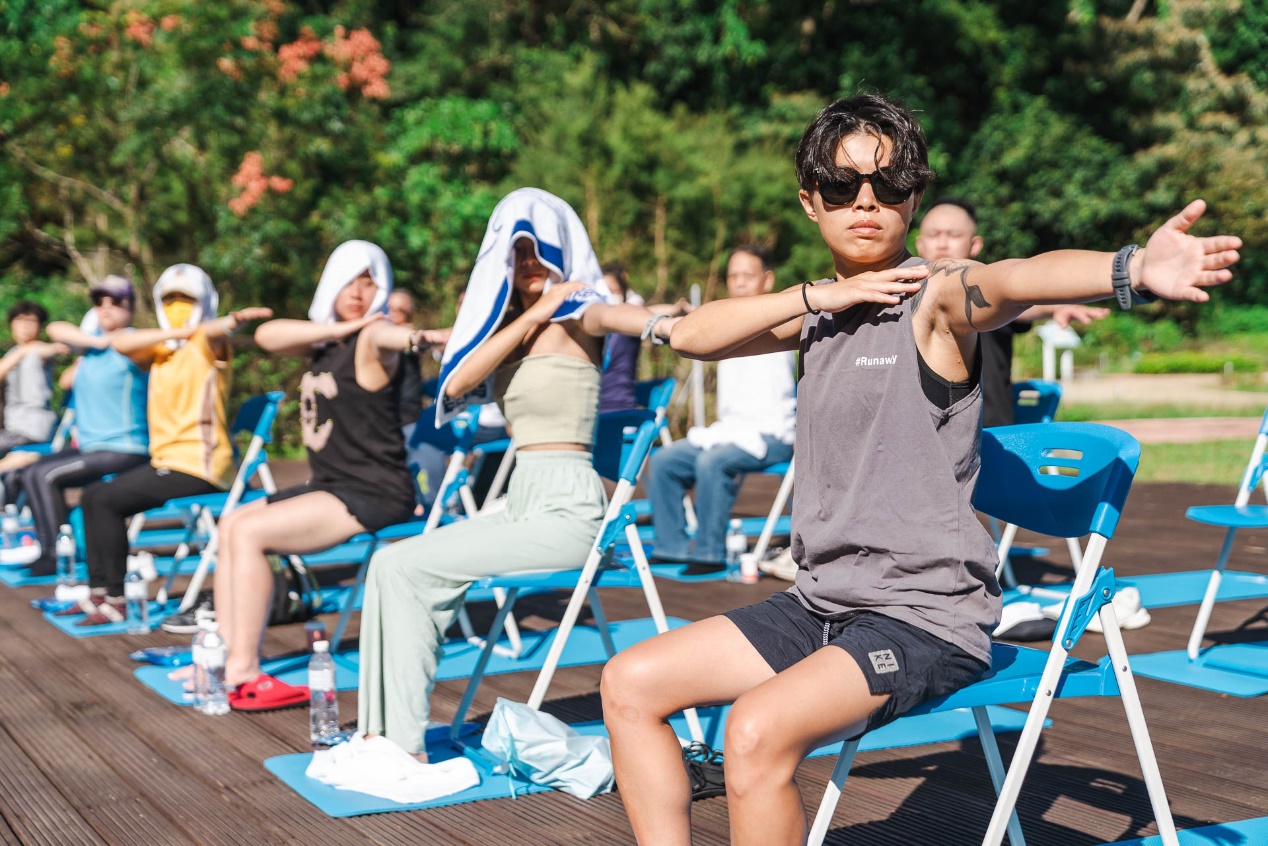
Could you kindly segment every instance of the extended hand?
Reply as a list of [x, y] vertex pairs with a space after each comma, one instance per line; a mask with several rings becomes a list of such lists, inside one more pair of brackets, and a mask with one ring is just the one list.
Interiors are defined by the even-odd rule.
[[1194, 237], [1187, 232], [1204, 212], [1207, 206], [1203, 200], [1195, 200], [1153, 233], [1146, 244], [1138, 281], [1145, 289], [1166, 299], [1206, 302], [1210, 296], [1203, 288], [1225, 283], [1233, 277], [1227, 268], [1238, 261], [1242, 240], [1235, 236]]
[[273, 309], [265, 307], [249, 307], [231, 312], [228, 315], [234, 318], [238, 326], [251, 321], [267, 319], [273, 316]]
[[902, 295], [912, 295], [919, 291], [924, 283], [918, 281], [929, 275], [928, 265], [897, 267], [884, 270], [863, 273], [843, 281], [837, 280], [827, 284], [809, 286], [804, 290], [812, 308], [829, 312], [839, 312], [863, 302], [890, 304], [899, 304]]
[[586, 283], [571, 281], [553, 285], [524, 313], [526, 317], [539, 324], [546, 324], [571, 293], [589, 287]]
[[1060, 328], [1067, 328], [1073, 320], [1086, 325], [1109, 316], [1109, 309], [1089, 306], [1081, 304], [1068, 304], [1054, 307], [1052, 318]]

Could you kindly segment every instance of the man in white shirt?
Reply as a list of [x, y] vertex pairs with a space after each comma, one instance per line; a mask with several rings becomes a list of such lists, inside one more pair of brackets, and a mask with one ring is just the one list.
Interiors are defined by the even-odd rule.
[[[743, 475], [791, 459], [795, 428], [795, 354], [790, 351], [720, 361], [717, 366], [717, 422], [708, 427], [693, 427], [686, 438], [652, 453], [647, 484], [651, 500], [656, 537], [653, 561], [691, 562], [686, 575], [710, 573], [724, 568], [727, 524]], [[775, 280], [767, 252], [758, 246], [744, 245], [734, 249], [727, 263], [727, 288], [730, 297], [752, 296], [771, 292]], [[698, 526], [693, 546], [687, 535], [683, 495], [693, 485]]]

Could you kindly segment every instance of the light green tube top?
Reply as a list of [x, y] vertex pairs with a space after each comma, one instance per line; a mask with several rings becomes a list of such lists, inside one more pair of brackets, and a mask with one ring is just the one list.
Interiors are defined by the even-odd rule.
[[592, 446], [599, 397], [600, 371], [594, 364], [561, 353], [531, 356], [500, 368], [495, 375], [495, 397], [506, 418], [517, 448], [542, 444], [565, 443]]

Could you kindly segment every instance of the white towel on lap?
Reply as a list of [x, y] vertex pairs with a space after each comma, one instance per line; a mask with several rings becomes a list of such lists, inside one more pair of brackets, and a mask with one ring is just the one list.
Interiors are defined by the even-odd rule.
[[[601, 296], [598, 301], [607, 300], [608, 290], [584, 225], [570, 205], [558, 197], [536, 188], [521, 188], [508, 194], [493, 211], [443, 358], [436, 412], [436, 426], [450, 421], [469, 405], [493, 401], [491, 378], [461, 399], [446, 397], [445, 387], [463, 359], [486, 341], [498, 328], [510, 303], [514, 270], [513, 248], [516, 240], [527, 238], [535, 244], [538, 258], [551, 274], [546, 286], [567, 280], [587, 283]], [[569, 300], [556, 314], [557, 318], [577, 317], [592, 300], [583, 292]]]
[[325, 266], [309, 310], [309, 320], [319, 323], [331, 323], [337, 321], [334, 305], [339, 292], [363, 272], [368, 270], [377, 287], [377, 292], [367, 314], [386, 310], [388, 297], [393, 288], [393, 273], [385, 252], [378, 245], [362, 240], [351, 240], [340, 245], [332, 252]]
[[402, 804], [417, 804], [450, 795], [478, 785], [481, 779], [471, 761], [461, 757], [434, 764], [422, 764], [394, 743], [383, 737], [366, 738], [359, 733], [350, 740], [327, 751], [315, 752], [305, 773], [308, 777], [332, 787], [378, 796]]

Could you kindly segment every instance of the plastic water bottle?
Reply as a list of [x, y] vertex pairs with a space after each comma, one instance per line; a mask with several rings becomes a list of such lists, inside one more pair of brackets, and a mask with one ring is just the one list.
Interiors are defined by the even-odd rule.
[[730, 581], [739, 581], [741, 577], [741, 558], [747, 550], [748, 544], [741, 519], [735, 518], [730, 521], [725, 540], [726, 564], [726, 578]]
[[328, 641], [322, 640], [315, 643], [308, 667], [308, 684], [310, 691], [310, 740], [315, 745], [329, 745], [332, 737], [338, 733], [339, 727], [338, 705], [336, 693], [334, 660], [330, 654]]
[[55, 543], [56, 569], [56, 580], [59, 585], [73, 585], [78, 582], [75, 565], [76, 553], [76, 545], [72, 529], [69, 524], [63, 524], [60, 528]]
[[230, 709], [225, 682], [225, 665], [227, 654], [226, 644], [220, 634], [218, 622], [210, 621], [202, 643], [202, 654], [207, 684], [206, 696], [200, 708], [203, 714], [216, 716], [227, 714]]
[[209, 626], [213, 619], [213, 613], [207, 608], [198, 608], [195, 612], [197, 631], [194, 636], [191, 651], [191, 663], [194, 671], [193, 682], [193, 690], [191, 696], [194, 707], [201, 710], [207, 699], [208, 687], [208, 677], [204, 651], [204, 644]]
[[3, 516], [0, 520], [0, 546], [7, 550], [16, 548], [19, 543], [20, 520], [16, 504], [5, 504]]
[[130, 565], [124, 580], [124, 593], [126, 608], [127, 634], [148, 634], [150, 631], [148, 605], [148, 584], [139, 568]]

